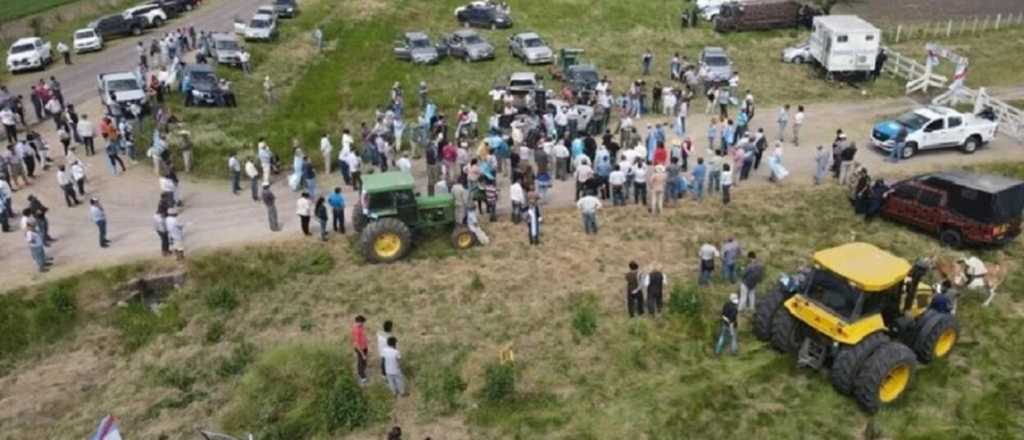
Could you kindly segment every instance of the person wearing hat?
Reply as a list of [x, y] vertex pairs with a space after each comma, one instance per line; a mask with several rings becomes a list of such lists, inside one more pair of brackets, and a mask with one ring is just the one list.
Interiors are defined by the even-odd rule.
[[97, 197], [90, 198], [90, 219], [97, 225], [99, 233], [99, 245], [103, 248], [109, 247], [109, 242], [107, 239], [107, 222], [105, 210]]
[[171, 242], [171, 248], [176, 257], [179, 262], [184, 260], [184, 225], [180, 223], [178, 216], [178, 212], [176, 208], [168, 208], [164, 224]]
[[737, 316], [738, 310], [739, 296], [733, 292], [722, 308], [720, 329], [714, 353], [717, 357], [721, 352], [727, 342], [730, 344], [730, 350], [733, 355], [737, 354], [738, 348], [738, 343], [736, 331]]

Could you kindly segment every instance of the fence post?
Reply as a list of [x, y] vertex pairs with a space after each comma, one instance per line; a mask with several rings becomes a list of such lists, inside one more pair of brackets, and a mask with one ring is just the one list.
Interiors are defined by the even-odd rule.
[[1000, 23], [1001, 19], [1001, 14], [997, 14], [997, 18], [996, 19], [994, 28], [995, 30], [999, 30]]
[[896, 31], [895, 39], [895, 43], [899, 43], [902, 30], [902, 25], [898, 25]]
[[948, 39], [951, 35], [952, 25], [952, 20], [950, 19], [947, 24], [946, 35], [946, 36]]

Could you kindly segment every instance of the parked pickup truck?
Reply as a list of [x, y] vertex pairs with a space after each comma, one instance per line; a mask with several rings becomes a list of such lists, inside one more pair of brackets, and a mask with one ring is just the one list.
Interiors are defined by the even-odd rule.
[[109, 107], [115, 104], [119, 104], [126, 107], [132, 103], [138, 103], [140, 107], [145, 108], [147, 101], [143, 80], [133, 72], [115, 72], [101, 74], [97, 76], [98, 87], [98, 91], [105, 105]]
[[135, 36], [141, 35], [143, 31], [147, 26], [146, 18], [140, 17], [126, 17], [120, 14], [104, 17], [90, 23], [87, 27], [93, 29], [93, 31], [105, 40], [109, 40], [118, 36], [126, 36], [130, 35]]
[[997, 122], [975, 115], [961, 113], [947, 107], [929, 106], [910, 111], [894, 119], [881, 122], [875, 125], [871, 135], [872, 142], [876, 147], [889, 152], [895, 147], [897, 138], [902, 129], [906, 130], [906, 142], [902, 150], [902, 158], [907, 159], [924, 150], [946, 148], [959, 148], [966, 154], [974, 153], [978, 148], [992, 140], [997, 130]]
[[53, 61], [50, 43], [43, 40], [37, 37], [21, 38], [13, 43], [9, 49], [6, 61], [6, 65], [9, 72], [15, 72], [33, 69], [43, 69]]

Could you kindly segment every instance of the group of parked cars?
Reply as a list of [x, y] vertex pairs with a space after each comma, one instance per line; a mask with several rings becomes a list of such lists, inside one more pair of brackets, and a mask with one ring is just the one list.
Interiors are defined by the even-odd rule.
[[[406, 32], [394, 43], [394, 53], [396, 58], [418, 64], [436, 64], [442, 59], [448, 56], [470, 62], [495, 59], [496, 48], [480, 34], [469, 27], [475, 27], [491, 29], [509, 28], [514, 24], [506, 6], [492, 1], [475, 1], [455, 9], [454, 14], [457, 22], [465, 28], [443, 36], [439, 42], [435, 44], [426, 32]], [[536, 33], [523, 33], [515, 35], [509, 39], [509, 53], [529, 64], [540, 64], [553, 62], [552, 51]], [[538, 57], [544, 50], [546, 55]], [[531, 44], [524, 46], [526, 41]]]

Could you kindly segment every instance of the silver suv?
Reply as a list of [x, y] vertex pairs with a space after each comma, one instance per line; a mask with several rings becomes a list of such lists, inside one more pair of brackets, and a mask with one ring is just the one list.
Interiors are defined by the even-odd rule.
[[514, 35], [509, 38], [509, 52], [526, 64], [548, 64], [554, 61], [553, 51], [547, 44], [538, 34], [531, 32], [527, 32]]
[[701, 52], [699, 58], [700, 66], [706, 69], [706, 75], [703, 80], [710, 83], [719, 83], [728, 81], [733, 75], [732, 63], [725, 50], [719, 47], [705, 47]]
[[461, 58], [465, 61], [474, 61], [494, 59], [495, 55], [495, 51], [493, 46], [473, 30], [466, 29], [459, 30], [445, 37], [442, 43], [447, 49], [448, 54], [451, 56]]

